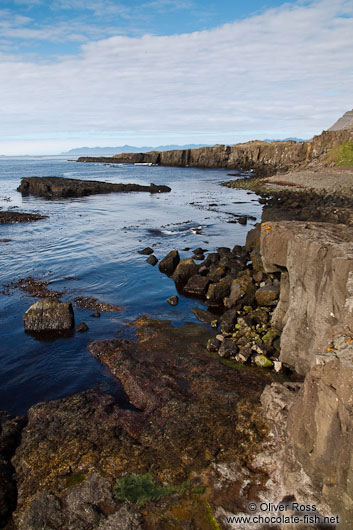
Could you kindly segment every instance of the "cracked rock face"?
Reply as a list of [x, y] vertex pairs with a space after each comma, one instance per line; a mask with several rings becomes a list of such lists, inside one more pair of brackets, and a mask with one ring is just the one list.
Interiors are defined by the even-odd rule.
[[56, 331], [63, 331], [72, 329], [74, 325], [74, 314], [71, 302], [62, 302], [53, 298], [44, 298], [34, 303], [24, 314], [23, 318], [25, 330], [36, 332], [55, 330]]
[[338, 225], [326, 223], [282, 222], [263, 222], [261, 233], [261, 251], [265, 272], [282, 271], [280, 300], [273, 318], [274, 323], [282, 330], [280, 360], [293, 368], [300, 374], [306, 374], [314, 363], [316, 353], [325, 353], [331, 345], [332, 340], [338, 333], [353, 334], [353, 229], [344, 225]]

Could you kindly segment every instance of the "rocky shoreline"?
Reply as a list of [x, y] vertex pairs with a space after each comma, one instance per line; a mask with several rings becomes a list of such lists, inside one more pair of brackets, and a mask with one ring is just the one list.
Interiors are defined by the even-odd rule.
[[[353, 519], [352, 463], [353, 311], [353, 245], [352, 198], [309, 191], [271, 190], [262, 188], [263, 221], [248, 233], [246, 246], [222, 247], [211, 253], [198, 247], [190, 258], [181, 259], [176, 248], [158, 263], [159, 270], [173, 279], [180, 294], [202, 299], [206, 309], [195, 308], [194, 315], [209, 326], [189, 324], [175, 328], [168, 322], [142, 317], [133, 322], [135, 340], [130, 335], [91, 343], [88, 350], [122, 383], [130, 404], [120, 409], [113, 397], [95, 389], [31, 407], [26, 418], [0, 417], [0, 524], [7, 530], [40, 530], [44, 528], [75, 530], [161, 530], [184, 529], [197, 530], [232, 529], [226, 517], [249, 513], [249, 502], [287, 505], [286, 512], [293, 515], [293, 500], [301, 506], [312, 505], [319, 516], [340, 517], [327, 527], [348, 530]], [[259, 186], [259, 181], [245, 179], [234, 186]], [[296, 528], [326, 528], [317, 523]], [[273, 528], [288, 528], [276, 523]], [[247, 528], [264, 528], [256, 524]]]

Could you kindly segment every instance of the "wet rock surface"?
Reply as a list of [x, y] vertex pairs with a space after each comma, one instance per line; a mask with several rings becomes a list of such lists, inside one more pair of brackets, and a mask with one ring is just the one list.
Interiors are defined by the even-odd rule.
[[38, 220], [47, 219], [47, 216], [44, 216], [38, 213], [15, 212], [11, 211], [0, 211], [0, 224], [7, 224], [25, 222], [37, 221]]
[[[239, 467], [247, 465], [266, 436], [267, 429], [260, 416], [259, 397], [269, 377], [261, 370], [239, 371], [235, 365], [224, 365], [218, 357], [212, 357], [205, 348], [208, 336], [204, 326], [191, 324], [175, 328], [166, 323], [142, 318], [135, 322], [137, 341], [115, 339], [95, 342], [90, 345], [90, 352], [121, 381], [133, 407], [120, 409], [113, 398], [99, 391], [90, 390], [65, 399], [36, 405], [29, 410], [28, 421], [13, 461], [17, 476], [18, 503], [14, 518], [18, 529], [29, 530], [45, 527], [81, 529], [114, 528], [115, 521], [126, 521], [124, 528], [165, 529], [184, 528], [185, 514], [190, 522], [189, 529], [211, 530], [214, 510], [227, 501], [213, 485], [212, 466], [236, 462]], [[143, 510], [116, 500], [112, 494], [112, 487], [116, 479], [131, 473], [143, 473], [151, 471], [159, 484], [186, 484], [180, 493], [145, 503]], [[251, 495], [256, 495], [256, 480]]]
[[34, 303], [25, 313], [23, 317], [24, 325], [25, 330], [34, 332], [57, 331], [64, 331], [72, 329], [74, 325], [74, 315], [72, 305], [70, 302], [62, 302], [54, 298], [44, 298]]
[[16, 189], [24, 195], [35, 195], [50, 199], [80, 197], [87, 196], [93, 194], [99, 194], [117, 192], [121, 193], [132, 192], [138, 192], [161, 193], [169, 192], [172, 190], [167, 186], [150, 184], [150, 186], [146, 186], [135, 184], [116, 184], [97, 181], [90, 181], [75, 179], [70, 179], [62, 177], [29, 177], [27, 178], [22, 178], [20, 186]]

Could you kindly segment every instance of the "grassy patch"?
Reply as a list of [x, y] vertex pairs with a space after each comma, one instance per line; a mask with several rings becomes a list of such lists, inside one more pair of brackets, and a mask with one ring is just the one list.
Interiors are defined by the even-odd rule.
[[114, 489], [114, 494], [116, 499], [130, 502], [135, 504], [139, 507], [143, 506], [147, 501], [152, 500], [156, 501], [165, 496], [168, 496], [177, 493], [183, 495], [189, 485], [189, 480], [180, 485], [160, 486], [155, 483], [152, 473], [149, 472], [145, 474], [132, 474], [117, 480]]
[[331, 163], [334, 162], [338, 166], [348, 166], [353, 165], [353, 142], [347, 141], [343, 143], [333, 147], [330, 149], [327, 155], [327, 162]]

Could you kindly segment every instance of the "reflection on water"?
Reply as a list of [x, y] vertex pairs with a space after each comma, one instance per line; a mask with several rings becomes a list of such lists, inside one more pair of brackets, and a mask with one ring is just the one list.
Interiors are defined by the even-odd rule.
[[[73, 300], [78, 296], [94, 297], [111, 304], [123, 306], [123, 310], [116, 313], [102, 313], [100, 319], [92, 317], [92, 311], [75, 309], [76, 323], [86, 322], [90, 330], [86, 333], [75, 333], [72, 338], [61, 337], [54, 341], [39, 341], [23, 331], [22, 314], [35, 301], [23, 292], [13, 292], [10, 296], [0, 295], [0, 407], [20, 414], [35, 402], [57, 398], [98, 385], [115, 394], [123, 405], [127, 403], [119, 385], [88, 352], [87, 344], [93, 340], [115, 336], [138, 315], [147, 313], [154, 317], [172, 320], [176, 324], [195, 320], [190, 308], [201, 303], [182, 297], [178, 306], [173, 307], [166, 303], [166, 298], [176, 294], [174, 283], [145, 261], [146, 257], [137, 253], [139, 249], [150, 245], [159, 260], [171, 249], [206, 247], [210, 252], [219, 247], [244, 243], [247, 231], [255, 221], [245, 226], [234, 224], [235, 215], [248, 215], [260, 219], [261, 209], [254, 194], [242, 190], [232, 190], [219, 186], [220, 182], [229, 178], [226, 171], [120, 165], [80, 164], [62, 159], [44, 159], [30, 159], [0, 160], [0, 207], [42, 212], [50, 217], [46, 220], [33, 223], [0, 226], [0, 239], [12, 239], [5, 243], [0, 243], [0, 283], [4, 284], [30, 275], [50, 280], [52, 289], [66, 292], [62, 300]], [[51, 201], [33, 197], [22, 197], [16, 190], [22, 177], [52, 175], [117, 182], [145, 184], [165, 184], [173, 188], [171, 193], [157, 195], [138, 193], [99, 195], [77, 199]], [[188, 257], [192, 253], [181, 251], [181, 257]]]

